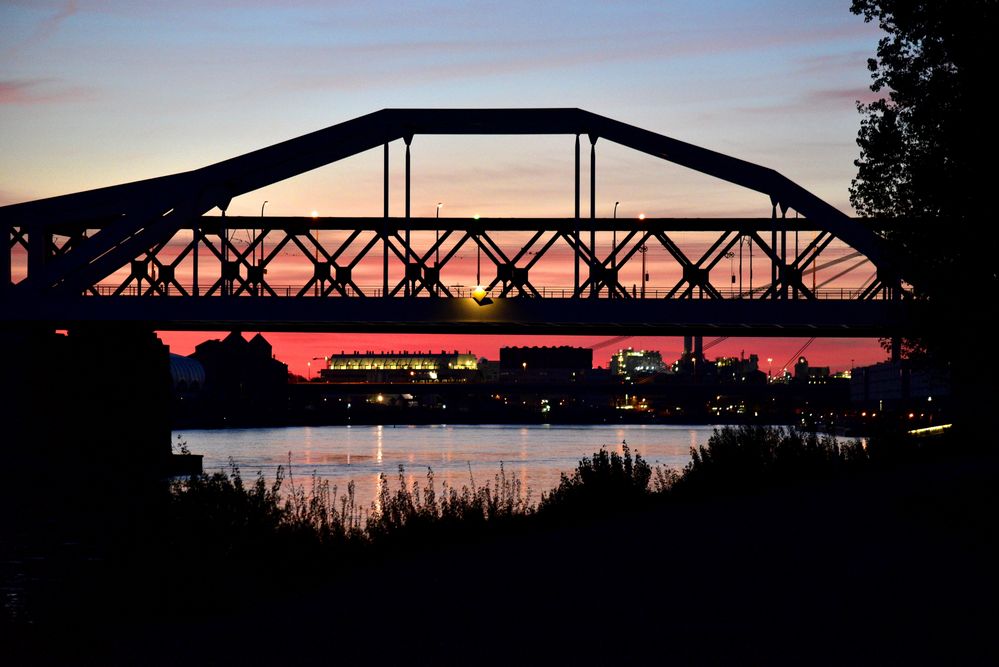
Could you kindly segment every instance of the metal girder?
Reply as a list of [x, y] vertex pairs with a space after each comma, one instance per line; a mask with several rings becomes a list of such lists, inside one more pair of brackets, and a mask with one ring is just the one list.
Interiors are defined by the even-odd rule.
[[528, 333], [665, 335], [681, 332], [700, 332], [706, 335], [777, 336], [890, 336], [907, 332], [918, 319], [918, 302], [885, 300], [847, 301], [674, 300], [539, 298], [494, 299], [490, 306], [477, 306], [472, 299], [390, 298], [346, 299], [290, 299], [248, 296], [228, 299], [168, 298], [140, 299], [120, 296], [96, 298], [86, 297], [38, 301], [25, 298], [10, 300], [0, 316], [0, 322], [43, 322], [58, 328], [69, 328], [81, 322], [143, 322], [163, 330], [227, 330], [235, 328], [268, 331]]
[[11, 225], [40, 225], [113, 219], [133, 207], [168, 211], [180, 200], [190, 199], [192, 192], [212, 192], [205, 211], [216, 206], [225, 209], [232, 198], [399, 139], [410, 140], [416, 134], [466, 135], [523, 134], [588, 134], [593, 142], [598, 137], [765, 194], [784, 210], [792, 208], [858, 249], [880, 265], [883, 251], [877, 238], [865, 228], [852, 224], [847, 216], [774, 170], [576, 108], [548, 109], [385, 109], [321, 130], [189, 172], [0, 208], [0, 219]]
[[[81, 292], [97, 295], [225, 296], [260, 295], [367, 297], [384, 295], [406, 297], [455, 297], [444, 280], [453, 270], [458, 251], [468, 245], [485, 258], [486, 272], [482, 285], [489, 291], [502, 285], [496, 296], [551, 296], [553, 284], [540, 285], [530, 279], [532, 268], [557, 248], [569, 251], [590, 273], [573, 294], [594, 297], [635, 298], [619, 280], [621, 273], [651, 239], [673, 259], [681, 277], [664, 295], [655, 290], [654, 298], [745, 298], [759, 292], [761, 298], [819, 298], [802, 283], [802, 267], [825, 268], [839, 264], [843, 259], [814, 263], [835, 237], [822, 231], [798, 253], [788, 257], [769, 246], [759, 228], [771, 226], [769, 221], [752, 219], [720, 221], [620, 220], [597, 226], [614, 229], [614, 242], [598, 256], [570, 230], [572, 220], [488, 220], [436, 219], [408, 225], [404, 219], [333, 219], [287, 218], [276, 219], [215, 217], [202, 219], [190, 227], [192, 238], [160, 255], [168, 243], [161, 241], [130, 258], [130, 273], [113, 288], [96, 283], [87, 285]], [[773, 283], [746, 293], [723, 294], [711, 281], [711, 273], [742, 239], [754, 243], [780, 279], [776, 286], [786, 285], [793, 290], [777, 289]], [[297, 252], [296, 261], [309, 265], [307, 280], [278, 289], [265, 277], [275, 261], [290, 248]], [[693, 227], [707, 245], [692, 259], [671, 237], [671, 233]], [[381, 244], [393, 262], [383, 261], [379, 269], [384, 288], [362, 287], [355, 278], [363, 272], [372, 280], [373, 250]], [[184, 261], [199, 255], [199, 248], [207, 252], [197, 272], [190, 264], [185, 271], [194, 281], [188, 285], [180, 282]], [[428, 232], [434, 229], [434, 240], [416, 248], [402, 231]], [[530, 232], [530, 239], [515, 238], [513, 246], [505, 233]], [[390, 269], [402, 267], [402, 279], [388, 276]], [[65, 254], [56, 243], [49, 243], [53, 255]], [[870, 261], [856, 250], [846, 256]], [[269, 239], [269, 252], [263, 252], [264, 238]], [[839, 298], [859, 298], [841, 291]], [[357, 270], [367, 258], [366, 270]]]
[[[28, 257], [26, 278], [15, 284], [0, 279], [3, 302], [25, 304], [29, 298], [49, 303], [72, 304], [82, 293], [102, 302], [102, 309], [128, 294], [176, 300], [222, 297], [280, 296], [265, 276], [268, 267], [285, 248], [294, 247], [313, 263], [313, 277], [295, 288], [295, 296], [348, 297], [394, 296], [456, 298], [443, 282], [442, 271], [469, 242], [496, 271], [484, 281], [490, 289], [503, 285], [498, 297], [532, 297], [552, 301], [551, 290], [530, 280], [531, 268], [556, 245], [566, 246], [573, 253], [576, 273], [572, 296], [629, 298], [628, 290], [619, 282], [619, 271], [651, 238], [659, 242], [679, 264], [684, 276], [668, 294], [670, 298], [728, 300], [710, 281], [710, 272], [739, 240], [750, 237], [773, 266], [771, 284], [762, 288], [765, 299], [815, 300], [800, 278], [835, 237], [875, 265], [877, 278], [856, 297], [859, 301], [899, 297], [899, 273], [878, 236], [866, 225], [853, 220], [773, 170], [579, 109], [387, 109], [192, 171], [0, 208], [0, 224], [8, 231], [11, 243], [1, 269], [7, 277], [11, 272], [10, 250], [25, 247]], [[576, 210], [574, 218], [466, 220], [409, 217], [409, 147], [416, 134], [534, 135], [563, 134], [576, 136]], [[595, 143], [601, 138], [768, 195], [773, 207], [770, 219], [607, 220], [594, 217]], [[387, 180], [383, 218], [320, 219], [226, 217], [231, 198], [382, 145], [388, 165], [388, 143], [402, 138], [407, 145], [406, 218], [389, 218]], [[583, 226], [590, 231], [590, 244], [582, 242], [579, 203], [579, 137], [586, 134], [591, 144], [591, 211]], [[668, 234], [675, 231], [719, 232], [718, 238], [697, 261], [687, 257]], [[368, 292], [355, 280], [355, 268], [381, 244], [384, 286]], [[194, 260], [193, 285], [184, 285], [177, 276], [183, 261], [196, 256], [204, 248], [220, 270], [203, 281]], [[787, 231], [819, 232], [805, 250], [787, 259]], [[596, 231], [622, 231], [624, 238], [601, 259], [594, 248]], [[495, 235], [509, 231], [533, 231], [531, 241], [517, 250], [506, 251]], [[193, 230], [193, 240], [169, 260], [159, 254], [180, 230]], [[312, 232], [327, 229], [350, 231], [330, 253]], [[442, 230], [445, 234], [427, 250], [413, 247], [412, 232]], [[231, 229], [259, 230], [244, 249], [237, 248], [227, 236]], [[100, 282], [128, 266], [130, 275], [108, 291]], [[390, 257], [404, 266], [402, 280], [389, 279]], [[222, 218], [204, 216], [214, 207], [223, 210]], [[121, 308], [140, 311], [147, 308], [131, 302]], [[790, 208], [805, 217], [785, 218]], [[579, 265], [589, 268], [581, 283]], [[265, 238], [270, 242], [270, 253], [263, 252]], [[762, 241], [769, 230], [772, 242]]]

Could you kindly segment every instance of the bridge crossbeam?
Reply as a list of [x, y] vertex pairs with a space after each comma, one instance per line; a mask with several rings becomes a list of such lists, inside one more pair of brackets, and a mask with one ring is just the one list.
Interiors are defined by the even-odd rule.
[[[577, 109], [396, 109], [379, 111], [320, 131], [189, 172], [0, 208], [0, 226], [10, 238], [7, 252], [0, 254], [0, 298], [5, 312], [33, 319], [41, 313], [122, 311], [123, 320], [144, 312], [162, 321], [166, 313], [197, 323], [204, 302], [243, 314], [244, 301], [336, 302], [338, 314], [355, 302], [362, 311], [404, 300], [419, 308], [463, 300], [474, 283], [497, 301], [594, 302], [594, 316], [631, 318], [628, 301], [641, 310], [653, 300], [669, 313], [675, 303], [716, 302], [741, 313], [736, 303], [811, 304], [808, 313], [837, 312], [830, 301], [874, 303], [876, 307], [908, 299], [899, 262], [870, 227], [850, 218], [773, 170]], [[575, 136], [574, 216], [570, 218], [449, 219], [411, 217], [411, 151], [417, 134], [559, 134]], [[765, 195], [769, 200], [768, 219], [604, 219], [596, 217], [597, 145], [599, 139], [633, 149]], [[226, 214], [234, 197], [379, 146], [384, 148], [384, 215], [371, 218], [243, 218]], [[389, 216], [389, 143], [405, 143], [405, 217]], [[590, 142], [589, 216], [582, 217], [580, 140], [584, 135]], [[853, 272], [869, 271], [871, 276], [859, 286], [844, 287]], [[315, 306], [299, 304], [288, 311], [294, 320]], [[546, 308], [518, 311], [543, 318]], [[268, 306], [272, 317], [281, 317], [281, 307]], [[514, 311], [496, 306], [492, 313]], [[217, 207], [222, 216], [206, 216]], [[808, 235], [799, 249], [799, 233]]]
[[[599, 249], [582, 239], [565, 220], [550, 220], [544, 225], [507, 219], [470, 221], [440, 219], [432, 227], [423, 219], [384, 218], [376, 225], [345, 219], [279, 219], [276, 224], [257, 218], [206, 218], [131, 255], [111, 288], [103, 282], [88, 283], [80, 292], [91, 296], [232, 297], [240, 296], [369, 298], [382, 296], [452, 298], [474, 259], [475, 282], [499, 297], [545, 297], [552, 285], [538, 284], [534, 271], [540, 262], [561, 266], [566, 281], [576, 260], [584, 269], [584, 279], [569, 292], [573, 298], [640, 298], [636, 288], [629, 290], [622, 280], [652, 245], [661, 249], [658, 274], [675, 277], [669, 288], [652, 290], [655, 299], [819, 299], [814, 290], [867, 265], [875, 277], [849, 298], [880, 299], [904, 296], [897, 286], [886, 282], [866, 256], [839, 243], [830, 259], [820, 263], [837, 240], [832, 233], [795, 224], [792, 232], [811, 236], [801, 247], [767, 239], [765, 232], [773, 232], [773, 221], [744, 219], [692, 226], [700, 241], [691, 248], [676, 240], [676, 234], [688, 234], [689, 224], [667, 220], [594, 222], [592, 229], [601, 231]], [[47, 240], [47, 257], [53, 261], [73, 251], [87, 235], [85, 230]], [[720, 276], [735, 282], [736, 272], [720, 268], [725, 258], [732, 260], [739, 254], [739, 290], [723, 289], [715, 282]], [[284, 276], [291, 270], [301, 277], [294, 290], [280, 289], [269, 278], [275, 268]], [[824, 272], [822, 285], [815, 282], [818, 273], [855, 257], [859, 260], [831, 278]], [[11, 237], [11, 246], [30, 250], [30, 238], [20, 231]], [[756, 285], [752, 277], [770, 271], [772, 281]], [[804, 283], [809, 271], [813, 277], [812, 288]], [[748, 289], [740, 281], [749, 272]], [[372, 285], [388, 285], [388, 292]]]

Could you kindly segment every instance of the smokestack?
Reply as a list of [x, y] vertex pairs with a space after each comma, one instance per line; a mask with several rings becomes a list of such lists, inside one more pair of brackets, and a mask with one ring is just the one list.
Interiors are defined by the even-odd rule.
[[692, 336], [688, 335], [684, 335], [684, 339], [683, 350], [684, 355], [689, 355], [692, 350]]
[[703, 357], [703, 337], [699, 335], [693, 337], [694, 343], [694, 357], [699, 360]]

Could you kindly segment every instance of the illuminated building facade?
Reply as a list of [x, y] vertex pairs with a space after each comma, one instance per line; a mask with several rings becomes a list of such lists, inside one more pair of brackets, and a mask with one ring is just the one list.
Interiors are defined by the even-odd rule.
[[738, 357], [720, 357], [715, 360], [714, 367], [717, 379], [722, 382], [765, 382], [766, 378], [765, 374], [760, 372], [758, 355], [752, 353], [748, 358], [744, 356]]
[[612, 376], [625, 376], [648, 375], [665, 372], [667, 367], [658, 351], [636, 350], [629, 348], [620, 350], [611, 356], [609, 368]]
[[825, 384], [829, 382], [831, 376], [829, 367], [814, 367], [810, 366], [806, 358], [802, 356], [798, 360], [794, 367], [794, 380], [799, 383], [806, 382], [809, 384]]
[[477, 357], [470, 353], [449, 352], [443, 351], [439, 353], [427, 352], [356, 352], [331, 355], [325, 359], [326, 365], [320, 372], [321, 379], [328, 382], [465, 382], [479, 380]]

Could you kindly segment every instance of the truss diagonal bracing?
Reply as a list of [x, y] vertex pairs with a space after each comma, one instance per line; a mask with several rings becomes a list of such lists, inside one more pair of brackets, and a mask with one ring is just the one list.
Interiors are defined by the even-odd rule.
[[[700, 329], [722, 332], [785, 335], [796, 331], [846, 335], [888, 334], [904, 329], [911, 309], [900, 271], [876, 234], [774, 171], [577, 109], [423, 110], [385, 110], [194, 171], [0, 208], [0, 220], [10, 241], [0, 263], [3, 321], [65, 326], [84, 321], [144, 321], [162, 328], [230, 328], [347, 330], [641, 332]], [[575, 134], [575, 209], [573, 217], [502, 219], [413, 218], [409, 214], [410, 150], [415, 134]], [[769, 216], [757, 219], [602, 219], [595, 216], [597, 139], [613, 142], [767, 195]], [[383, 216], [376, 218], [244, 218], [225, 215], [234, 197], [378, 146], [384, 146], [386, 175]], [[388, 166], [389, 144], [400, 139], [405, 143], [405, 217], [389, 216]], [[584, 219], [580, 199], [580, 138], [584, 135], [590, 142], [590, 208]], [[480, 306], [468, 298], [475, 287], [483, 287], [492, 305]]]

